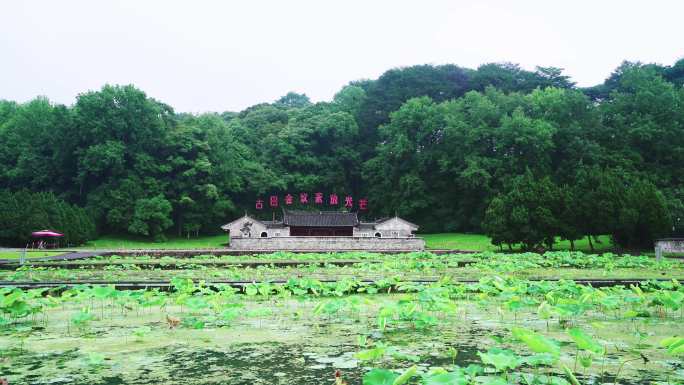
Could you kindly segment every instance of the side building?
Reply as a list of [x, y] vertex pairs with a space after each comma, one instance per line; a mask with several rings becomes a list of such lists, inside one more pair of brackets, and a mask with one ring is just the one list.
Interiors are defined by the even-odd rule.
[[360, 222], [356, 213], [329, 211], [321, 211], [317, 212], [284, 210], [282, 220], [262, 221], [246, 215], [221, 227], [230, 237], [230, 248], [238, 250], [271, 251], [285, 250], [296, 251], [343, 251], [358, 250], [381, 251], [406, 251], [425, 250], [425, 241], [413, 234], [419, 229], [417, 225], [398, 217], [382, 219], [371, 222]]

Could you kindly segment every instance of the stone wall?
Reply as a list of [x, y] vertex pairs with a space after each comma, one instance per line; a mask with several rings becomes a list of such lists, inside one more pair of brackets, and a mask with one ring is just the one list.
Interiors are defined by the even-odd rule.
[[230, 249], [239, 250], [270, 251], [289, 251], [293, 250], [302, 251], [308, 250], [313, 251], [348, 251], [357, 250], [380, 251], [413, 251], [425, 249], [425, 241], [421, 238], [385, 238], [363, 237], [279, 237], [257, 238], [243, 238], [235, 237], [230, 240]]
[[662, 253], [684, 253], [684, 239], [680, 238], [671, 238], [669, 239], [662, 239], [656, 240], [655, 245], [656, 259], [662, 259]]

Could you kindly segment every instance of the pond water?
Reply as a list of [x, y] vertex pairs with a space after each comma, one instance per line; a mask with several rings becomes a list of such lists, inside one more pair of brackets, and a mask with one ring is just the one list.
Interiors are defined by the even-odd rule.
[[[499, 339], [510, 335], [509, 327], [517, 325], [537, 330], [563, 344], [561, 362], [572, 368], [576, 365], [574, 348], [570, 347], [565, 330], [556, 322], [552, 322], [547, 332], [546, 322], [538, 319], [533, 311], [520, 311], [516, 314], [501, 311], [495, 304], [485, 305], [464, 301], [458, 303], [458, 312], [451, 314], [437, 314], [440, 320], [436, 326], [421, 330], [409, 325], [392, 324], [380, 332], [375, 317], [381, 303], [398, 299], [399, 295], [377, 295], [360, 312], [339, 314], [329, 317], [312, 315], [317, 300], [276, 299], [265, 301], [247, 301], [240, 315], [227, 326], [220, 327], [208, 321], [200, 330], [182, 326], [168, 328], [166, 315], [182, 318], [201, 318], [201, 314], [192, 314], [176, 306], [123, 313], [114, 309], [105, 310], [103, 319], [95, 319], [86, 327], [76, 329], [67, 322], [82, 305], [56, 307], [48, 311], [47, 322], [24, 323], [5, 330], [0, 337], [0, 378], [7, 378], [10, 384], [327, 384], [334, 383], [334, 373], [338, 369], [349, 384], [360, 384], [363, 374], [373, 367], [406, 368], [416, 363], [424, 372], [433, 367], [449, 368], [454, 363], [464, 367], [470, 364], [482, 364], [477, 352], [503, 345], [525, 355], [531, 354], [523, 348]], [[615, 382], [615, 375], [619, 372], [618, 383], [636, 384], [684, 378], [681, 361], [665, 355], [656, 343], [664, 337], [682, 333], [682, 317], [635, 321], [610, 319], [603, 315], [587, 315], [572, 321], [590, 331], [608, 348], [609, 354], [587, 370], [576, 368], [584, 384]], [[374, 362], [359, 361], [354, 354], [379, 342], [392, 347], [393, 354]], [[541, 371], [562, 375], [557, 365]], [[452, 349], [459, 351], [455, 358], [449, 353]], [[358, 346], [360, 337], [365, 343], [365, 347]], [[484, 383], [490, 372], [479, 378]], [[93, 304], [93, 313], [97, 314], [98, 305]], [[535, 372], [532, 367], [522, 371]]]

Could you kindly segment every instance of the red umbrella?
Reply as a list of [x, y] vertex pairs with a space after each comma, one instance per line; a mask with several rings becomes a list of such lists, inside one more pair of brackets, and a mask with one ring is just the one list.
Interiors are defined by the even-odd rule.
[[43, 237], [63, 237], [64, 235], [60, 233], [54, 231], [48, 230], [42, 230], [38, 231], [32, 232], [32, 237], [40, 238]]

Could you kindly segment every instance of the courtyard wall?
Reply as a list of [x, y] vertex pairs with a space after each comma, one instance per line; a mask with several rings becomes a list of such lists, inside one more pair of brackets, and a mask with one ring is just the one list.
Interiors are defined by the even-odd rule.
[[277, 237], [253, 238], [231, 237], [229, 249], [238, 250], [271, 251], [290, 251], [294, 250], [301, 251], [352, 251], [356, 250], [379, 251], [417, 251], [425, 249], [425, 241], [421, 238], [414, 237], [408, 238], [385, 238], [363, 237]]

